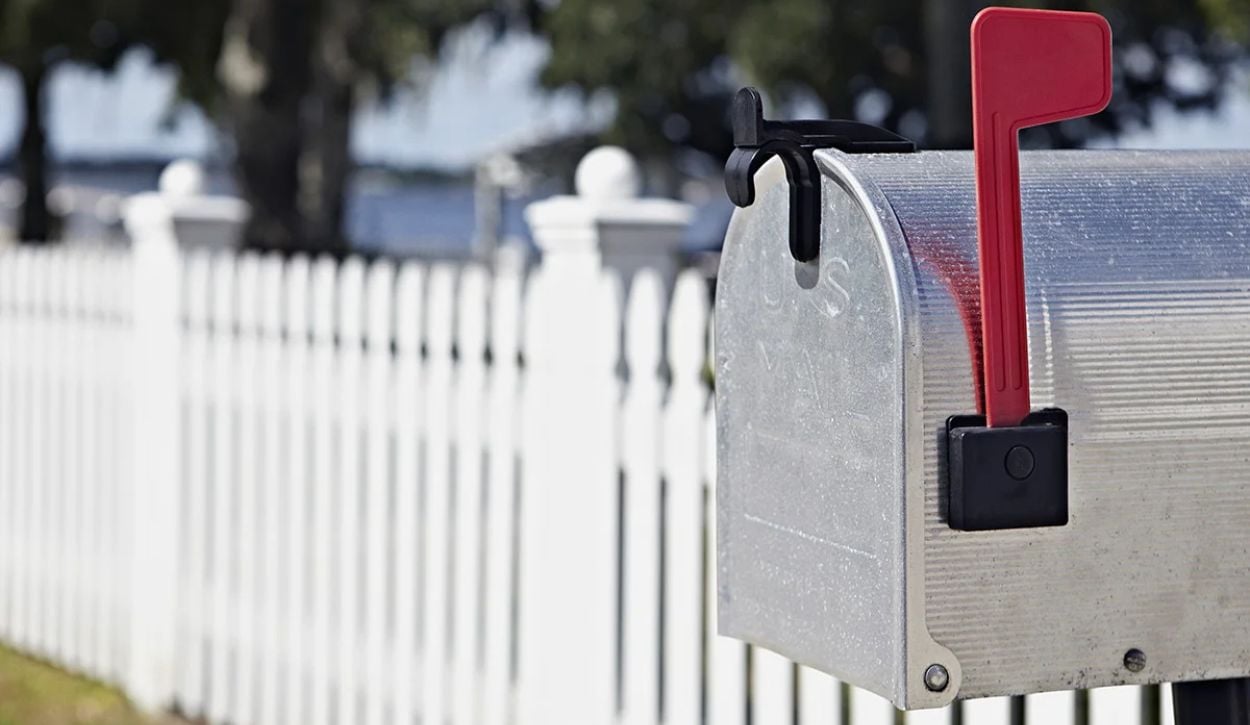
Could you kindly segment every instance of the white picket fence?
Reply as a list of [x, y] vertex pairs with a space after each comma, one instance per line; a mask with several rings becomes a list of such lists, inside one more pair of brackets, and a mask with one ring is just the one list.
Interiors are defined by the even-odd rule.
[[0, 252], [0, 638], [11, 647], [122, 689], [141, 705], [234, 725], [446, 725], [947, 725], [1151, 725], [1171, 722], [1166, 689], [1123, 688], [975, 701], [944, 710], [901, 714], [877, 697], [714, 632], [714, 429], [708, 378], [710, 289], [697, 273], [604, 272], [604, 258], [560, 240], [535, 268], [269, 257], [179, 251], [160, 213], [132, 227], [133, 249], [29, 248]]

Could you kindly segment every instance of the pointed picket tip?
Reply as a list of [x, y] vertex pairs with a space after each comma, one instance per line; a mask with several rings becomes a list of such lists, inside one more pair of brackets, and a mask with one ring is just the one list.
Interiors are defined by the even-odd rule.
[[338, 266], [336, 261], [328, 256], [320, 256], [314, 261], [312, 275], [312, 296], [311, 305], [313, 340], [324, 345], [332, 344], [335, 336], [336, 302], [338, 295]]
[[345, 349], [349, 347], [359, 348], [363, 343], [364, 310], [364, 288], [365, 268], [362, 258], [353, 256], [345, 260], [339, 268], [337, 318], [339, 345]]
[[256, 253], [246, 252], [240, 257], [237, 273], [237, 319], [239, 331], [244, 334], [253, 334], [258, 331], [260, 314], [260, 258]]
[[427, 316], [427, 340], [430, 358], [440, 358], [450, 356], [454, 329], [454, 299], [456, 283], [456, 267], [448, 263], [439, 263], [432, 268], [429, 281]]
[[462, 268], [456, 309], [458, 350], [462, 361], [482, 361], [485, 353], [489, 287], [487, 273], [479, 264], [470, 264]]
[[608, 268], [600, 273], [597, 288], [597, 314], [593, 330], [588, 331], [588, 338], [593, 346], [590, 352], [590, 358], [597, 367], [604, 364], [613, 368], [621, 361], [622, 328], [624, 300], [624, 285], [620, 274], [617, 270]]
[[[211, 317], [211, 289], [212, 259], [204, 250], [194, 250], [186, 258], [186, 286], [184, 307], [188, 324], [197, 328], [205, 326]], [[89, 263], [94, 267], [96, 262], [92, 258]]]
[[655, 269], [645, 268], [635, 274], [630, 289], [626, 312], [625, 353], [630, 375], [653, 374], [659, 369], [663, 344], [664, 284], [660, 275]]
[[285, 269], [284, 320], [283, 326], [288, 338], [288, 343], [306, 343], [309, 337], [310, 327], [310, 303], [309, 294], [311, 279], [311, 266], [308, 258], [303, 255], [296, 255], [287, 260]]
[[224, 250], [216, 254], [212, 261], [212, 320], [217, 334], [230, 334], [234, 321], [235, 297], [235, 279], [237, 270], [236, 257], [233, 252]]
[[275, 253], [268, 253], [260, 261], [261, 290], [260, 329], [266, 336], [278, 337], [282, 333], [284, 281], [284, 267], [282, 257]]
[[425, 272], [424, 266], [416, 262], [404, 262], [399, 271], [396, 283], [396, 346], [401, 351], [412, 353], [420, 351], [423, 335]]
[[516, 269], [504, 267], [497, 270], [492, 282], [490, 309], [490, 340], [495, 366], [506, 362], [514, 362], [521, 342], [521, 318], [524, 301], [522, 296], [525, 288], [523, 275]]
[[366, 282], [367, 314], [367, 337], [369, 348], [389, 351], [393, 334], [393, 317], [395, 270], [393, 263], [385, 259], [378, 259], [370, 265]]
[[709, 307], [707, 282], [696, 270], [687, 270], [678, 277], [668, 323], [668, 337], [670, 362], [674, 375], [697, 375], [702, 371], [706, 353]]
[[16, 294], [15, 254], [11, 249], [0, 250], [0, 310], [7, 314], [13, 311], [15, 306]]
[[83, 272], [81, 258], [78, 254], [62, 253], [63, 270], [59, 295], [59, 312], [66, 317], [76, 316], [79, 310], [78, 300]]

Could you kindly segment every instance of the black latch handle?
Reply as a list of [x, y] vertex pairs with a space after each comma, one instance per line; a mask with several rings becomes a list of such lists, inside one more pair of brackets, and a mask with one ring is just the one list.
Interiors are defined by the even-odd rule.
[[812, 152], [820, 148], [836, 148], [847, 153], [894, 153], [915, 151], [915, 143], [884, 129], [860, 122], [841, 120], [805, 120], [782, 122], [764, 119], [762, 99], [757, 89], [747, 87], [740, 90], [735, 98], [732, 111], [735, 147], [726, 165], [725, 184], [730, 200], [739, 207], [751, 206], [755, 199], [754, 175], [766, 160], [776, 155], [783, 161], [790, 190], [789, 242], [792, 256], [799, 262], [812, 262], [819, 254], [821, 214], [820, 177]]

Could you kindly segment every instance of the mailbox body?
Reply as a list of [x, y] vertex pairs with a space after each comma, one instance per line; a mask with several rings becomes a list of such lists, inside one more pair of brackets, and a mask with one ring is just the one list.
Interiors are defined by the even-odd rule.
[[[948, 416], [976, 412], [979, 313], [972, 155], [961, 151], [859, 156], [818, 150], [823, 202], [821, 255], [811, 264], [795, 263], [786, 246], [788, 194], [781, 166], [773, 161], [757, 174], [757, 202], [735, 214], [724, 246], [716, 305], [716, 386], [718, 425], [718, 606], [721, 632], [768, 648], [875, 692], [908, 709], [940, 706], [959, 698], [1250, 675], [1250, 152], [1026, 152], [1020, 157], [1032, 408], [1059, 407], [1068, 412], [1069, 520], [1065, 526], [973, 532], [949, 528], [942, 471], [943, 429]], [[942, 693], [926, 690], [922, 675], [931, 663], [946, 667], [951, 683]], [[1137, 673], [1124, 668], [1124, 654], [1134, 648], [1146, 653], [1147, 665]]]

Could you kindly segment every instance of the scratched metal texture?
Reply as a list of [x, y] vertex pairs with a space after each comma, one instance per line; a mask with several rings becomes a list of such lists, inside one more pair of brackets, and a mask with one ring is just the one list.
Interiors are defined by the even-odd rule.
[[[783, 654], [817, 652], [836, 675], [870, 657], [893, 662], [891, 698], [902, 705], [923, 663], [908, 660], [920, 638], [898, 618], [920, 614], [924, 632], [954, 656], [960, 698], [1074, 688], [1250, 675], [1250, 152], [1026, 152], [1021, 158], [1032, 405], [1063, 407], [1070, 418], [1070, 522], [1064, 527], [996, 532], [957, 532], [947, 527], [937, 461], [938, 431], [948, 415], [974, 410], [974, 383], [966, 325], [978, 325], [972, 158], [967, 152], [854, 157], [832, 152], [817, 154], [841, 187], [864, 187], [889, 202], [867, 210], [882, 225], [902, 228], [910, 271], [885, 277], [862, 250], [846, 284], [848, 310], [872, 309], [872, 289], [900, 289], [896, 321], [880, 309], [857, 328], [817, 315], [734, 328], [720, 317], [747, 314], [757, 302], [730, 292], [730, 284], [753, 280], [784, 300], [802, 298], [783, 278], [732, 269], [759, 253], [784, 270], [774, 254], [786, 254], [784, 200], [761, 197], [765, 208], [730, 229], [718, 302], [718, 343], [742, 355], [748, 330], [789, 353], [814, 346], [846, 351], [840, 364], [820, 356], [814, 370], [782, 376], [777, 384], [748, 383], [746, 369], [717, 398], [731, 413], [720, 422], [722, 463], [730, 464], [729, 493], [720, 497], [722, 527], [721, 604], [736, 612], [728, 630], [783, 640]], [[752, 426], [772, 426], [759, 407], [771, 407], [805, 443], [781, 454], [757, 441], [755, 450], [727, 451]], [[810, 531], [836, 532], [882, 559], [880, 565], [851, 572], [831, 548], [797, 543]], [[813, 593], [839, 587], [879, 594], [863, 607], [812, 609]], [[773, 610], [736, 608], [747, 585], [785, 591], [789, 596], [762, 595]], [[858, 236], [826, 224], [821, 257], [827, 248], [862, 247]], [[740, 516], [751, 507], [774, 514], [773, 535], [756, 532]], [[904, 530], [910, 491], [920, 492], [922, 530]], [[1130, 647], [1146, 652], [1147, 668], [1132, 674], [1121, 665]], [[868, 413], [857, 441], [839, 433], [855, 413]], [[836, 186], [825, 183], [826, 213], [844, 204]], [[872, 391], [879, 404], [864, 406], [845, 389]], [[864, 623], [867, 606], [882, 606], [878, 622]], [[800, 402], [814, 394], [827, 407], [814, 411]], [[791, 503], [769, 509], [768, 490]], [[823, 633], [810, 620], [823, 616], [833, 634]], [[881, 692], [856, 671], [847, 679]], [[904, 347], [892, 352], [872, 341], [887, 339]], [[856, 627], [870, 656], [852, 646]], [[755, 385], [757, 392], [735, 400], [735, 391]], [[754, 487], [749, 497], [738, 498], [737, 486]], [[803, 637], [824, 638], [820, 644], [797, 644]]]
[[[891, 202], [913, 257], [923, 360], [923, 389], [909, 402], [923, 410], [924, 430], [908, 432], [908, 445], [924, 445], [925, 519], [924, 543], [925, 617], [930, 634], [960, 659], [963, 697], [1250, 674], [1250, 152], [1030, 152], [1021, 156], [1023, 223], [1033, 406], [1062, 406], [1070, 418], [1070, 522], [1064, 527], [996, 532], [958, 532], [947, 527], [938, 482], [937, 431], [947, 416], [974, 409], [973, 383], [968, 346], [952, 289], [976, 282], [974, 180], [970, 153], [936, 153], [848, 160], [850, 169], [870, 178]], [[1148, 666], [1138, 675], [1123, 668], [1124, 653], [1135, 646], [1147, 653]]]
[[720, 631], [765, 647], [893, 699], [897, 697], [902, 653], [902, 522], [897, 481], [902, 473], [898, 326], [885, 265], [867, 216], [826, 179], [825, 235], [818, 264], [795, 265], [787, 245], [787, 190], [776, 162], [757, 174], [757, 202], [732, 222], [722, 256], [716, 316], [718, 451], [718, 610]]

